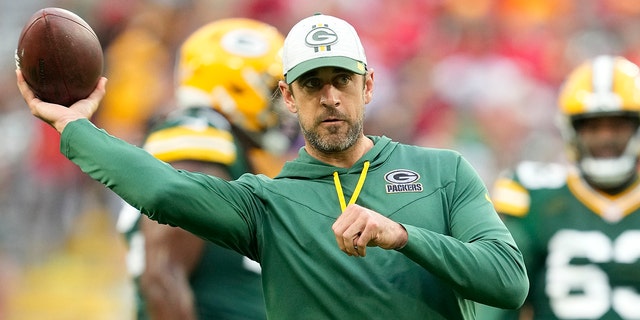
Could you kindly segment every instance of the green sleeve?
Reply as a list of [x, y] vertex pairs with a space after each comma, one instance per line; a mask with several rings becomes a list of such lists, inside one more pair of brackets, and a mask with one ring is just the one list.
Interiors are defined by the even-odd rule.
[[516, 320], [520, 319], [519, 312], [516, 310], [511, 310], [496, 308], [481, 304], [476, 304], [476, 320]]
[[451, 234], [446, 235], [413, 226], [405, 225], [409, 235], [407, 245], [400, 251], [410, 258], [451, 285], [462, 297], [500, 308], [517, 308], [521, 306], [528, 292], [529, 284], [522, 256], [509, 232], [500, 219], [488, 197], [486, 188], [476, 172], [467, 161], [459, 157], [454, 184], [448, 186], [446, 192], [450, 200], [448, 216]]
[[249, 230], [256, 225], [252, 223], [255, 217], [248, 214], [260, 211], [259, 201], [234, 201], [234, 199], [253, 199], [253, 193], [236, 183], [231, 183], [215, 177], [178, 170], [157, 159], [142, 149], [116, 138], [97, 128], [87, 120], [78, 120], [68, 124], [61, 136], [61, 152], [95, 180], [105, 185], [127, 202], [146, 215], [160, 223], [178, 226], [202, 237], [255, 258], [254, 252], [249, 252], [250, 234]]

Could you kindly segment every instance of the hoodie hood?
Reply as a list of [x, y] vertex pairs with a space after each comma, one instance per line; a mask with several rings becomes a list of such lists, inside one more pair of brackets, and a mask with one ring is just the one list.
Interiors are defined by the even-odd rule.
[[304, 147], [300, 148], [297, 158], [286, 163], [280, 173], [276, 178], [309, 179], [332, 178], [334, 172], [341, 174], [346, 173], [361, 172], [365, 161], [370, 161], [370, 171], [384, 163], [398, 143], [393, 141], [387, 137], [383, 136], [366, 136], [374, 142], [374, 146], [350, 168], [341, 168], [330, 165], [310, 156]]

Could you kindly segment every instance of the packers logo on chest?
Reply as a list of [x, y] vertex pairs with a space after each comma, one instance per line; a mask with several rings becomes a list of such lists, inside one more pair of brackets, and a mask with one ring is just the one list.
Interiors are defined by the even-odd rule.
[[423, 187], [421, 183], [417, 182], [420, 178], [420, 175], [416, 172], [406, 169], [396, 169], [385, 174], [384, 179], [389, 183], [385, 185], [386, 193], [418, 192], [423, 192]]

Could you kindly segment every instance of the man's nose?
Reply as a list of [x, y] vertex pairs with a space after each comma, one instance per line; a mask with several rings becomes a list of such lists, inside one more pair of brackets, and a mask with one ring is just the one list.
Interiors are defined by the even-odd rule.
[[321, 104], [326, 107], [338, 107], [340, 103], [339, 101], [338, 94], [338, 90], [331, 84], [325, 84], [321, 90], [320, 101]]

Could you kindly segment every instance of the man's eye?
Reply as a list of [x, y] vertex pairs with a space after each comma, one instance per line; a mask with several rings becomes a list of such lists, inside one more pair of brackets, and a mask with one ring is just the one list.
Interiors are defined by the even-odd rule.
[[338, 77], [337, 76], [336, 81], [337, 85], [342, 86], [348, 85], [350, 83], [351, 79], [352, 78], [348, 75], [342, 75]]
[[316, 88], [322, 85], [320, 79], [316, 78], [310, 78], [303, 82], [304, 87], [311, 88]]

